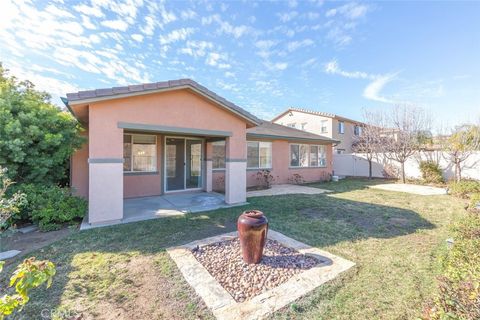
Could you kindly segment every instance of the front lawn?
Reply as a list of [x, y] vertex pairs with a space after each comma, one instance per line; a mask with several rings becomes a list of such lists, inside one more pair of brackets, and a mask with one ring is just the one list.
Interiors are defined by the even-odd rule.
[[[355, 262], [356, 267], [281, 311], [274, 314], [272, 318], [287, 319], [412, 319], [421, 314], [422, 304], [434, 292], [437, 269], [436, 254], [445, 249], [445, 240], [448, 236], [448, 224], [464, 216], [463, 201], [449, 196], [420, 196], [366, 188], [367, 180], [345, 180], [340, 182], [311, 185], [336, 191], [334, 193], [317, 195], [296, 195], [254, 198], [248, 199], [251, 205], [180, 217], [175, 217], [79, 232], [32, 254], [42, 259], [51, 259], [58, 267], [52, 288], [37, 290], [22, 314], [29, 319], [42, 319], [41, 314], [50, 313], [65, 319], [83, 314], [82, 319], [208, 319], [213, 317], [203, 303], [188, 286], [166, 253], [165, 248], [210, 236], [235, 230], [237, 216], [247, 208], [261, 209], [268, 216], [271, 228], [299, 240]], [[2, 274], [9, 274], [12, 264]]]

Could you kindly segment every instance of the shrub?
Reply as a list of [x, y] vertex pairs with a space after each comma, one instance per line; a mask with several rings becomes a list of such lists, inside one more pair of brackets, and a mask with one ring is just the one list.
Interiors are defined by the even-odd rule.
[[20, 215], [16, 219], [24, 219], [28, 216], [28, 220], [38, 224], [41, 231], [49, 231], [59, 229], [62, 224], [69, 223], [79, 219], [83, 218], [87, 209], [87, 202], [83, 199], [72, 195], [69, 189], [56, 186], [46, 186], [31, 184], [27, 184], [19, 186], [22, 192], [26, 194], [27, 204], [21, 207]]
[[480, 181], [468, 180], [463, 180], [459, 182], [452, 182], [448, 184], [449, 193], [458, 197], [465, 198], [470, 198], [470, 195], [474, 193], [480, 193]]
[[303, 184], [305, 181], [302, 175], [295, 173], [288, 179], [289, 183], [294, 184]]
[[480, 210], [475, 208], [479, 205], [480, 207], [480, 193], [475, 193], [470, 196], [470, 203], [469, 208], [473, 210]]
[[0, 163], [9, 169], [8, 177], [19, 183], [59, 183], [65, 178], [70, 155], [84, 143], [84, 138], [79, 135], [82, 130], [79, 124], [70, 113], [65, 112], [50, 102], [50, 96], [43, 92], [37, 91], [30, 81], [18, 82], [15, 77], [10, 77], [0, 62]]
[[444, 181], [442, 175], [442, 171], [437, 163], [433, 161], [421, 161], [419, 165], [419, 169], [420, 169], [422, 175], [422, 179], [427, 183], [441, 183]]
[[467, 218], [462, 221], [455, 226], [453, 231], [454, 235], [454, 242], [453, 247], [441, 256], [442, 275], [438, 279], [438, 293], [436, 298], [425, 310], [424, 319], [480, 319], [480, 215], [474, 213], [470, 213]]
[[261, 170], [256, 173], [257, 186], [260, 187], [266, 188], [267, 189], [271, 188], [271, 185], [274, 180], [275, 180], [273, 175], [272, 175], [270, 170], [268, 170], [264, 169], [266, 170]]
[[4, 176], [8, 169], [0, 167], [0, 230], [9, 227], [8, 222], [13, 215], [19, 212], [19, 206], [26, 204], [25, 195], [19, 192], [14, 193], [10, 196], [6, 195], [8, 189], [14, 182]]

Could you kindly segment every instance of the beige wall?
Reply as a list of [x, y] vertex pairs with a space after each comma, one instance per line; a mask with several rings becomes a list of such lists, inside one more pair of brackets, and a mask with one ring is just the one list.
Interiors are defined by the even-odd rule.
[[[287, 113], [274, 122], [283, 125], [288, 125], [292, 123], [296, 123], [296, 129], [302, 129], [301, 124], [306, 122], [305, 130], [312, 133], [325, 136], [342, 142], [337, 146], [333, 149], [344, 149], [347, 154], [353, 152], [351, 146], [354, 139], [354, 123], [349, 121], [344, 121], [345, 125], [345, 131], [343, 135], [338, 132], [338, 122], [342, 120], [334, 118], [302, 112], [291, 110], [293, 111]], [[321, 133], [322, 120], [326, 120], [327, 122], [328, 129], [326, 133]]]

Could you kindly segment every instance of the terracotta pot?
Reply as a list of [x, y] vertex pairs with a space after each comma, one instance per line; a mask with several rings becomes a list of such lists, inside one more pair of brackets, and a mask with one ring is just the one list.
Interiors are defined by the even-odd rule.
[[243, 260], [245, 263], [252, 264], [256, 264], [261, 261], [268, 230], [268, 220], [261, 211], [255, 210], [250, 210], [242, 213], [238, 219], [237, 225], [241, 247]]

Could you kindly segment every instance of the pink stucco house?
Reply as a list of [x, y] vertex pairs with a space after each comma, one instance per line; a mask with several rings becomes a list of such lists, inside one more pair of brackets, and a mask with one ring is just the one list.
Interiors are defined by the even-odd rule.
[[275, 179], [274, 183], [289, 183], [296, 173], [306, 181], [316, 181], [327, 178], [332, 173], [332, 146], [336, 141], [329, 138], [261, 120], [192, 80], [184, 79], [171, 81], [94, 90], [67, 94], [66, 106], [84, 127], [88, 142], [71, 157], [71, 185], [79, 195], [89, 200], [88, 223], [95, 224], [123, 219], [123, 202], [125, 198], [156, 196], [175, 192], [223, 190], [226, 204], [245, 203], [247, 186], [254, 186], [257, 182], [255, 175], [259, 170], [269, 169]]

